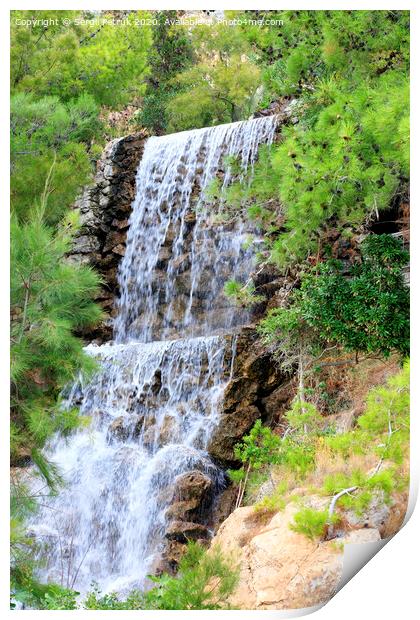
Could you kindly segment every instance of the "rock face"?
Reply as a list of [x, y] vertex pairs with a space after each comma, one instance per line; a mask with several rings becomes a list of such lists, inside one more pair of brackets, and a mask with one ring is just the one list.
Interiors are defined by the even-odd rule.
[[[216, 536], [212, 541], [211, 548], [218, 547], [237, 565], [240, 575], [238, 585], [230, 600], [230, 604], [235, 608], [255, 610], [293, 609], [309, 607], [326, 602], [335, 594], [341, 578], [343, 563], [343, 552], [337, 541], [313, 542], [304, 536], [291, 530], [289, 526], [297, 509], [294, 505], [289, 504], [284, 511], [277, 513], [265, 526], [258, 522], [254, 509], [250, 507], [236, 509], [221, 526]], [[368, 542], [381, 540], [379, 532], [376, 528], [366, 528], [351, 532], [339, 541], [344, 544]]]
[[286, 410], [292, 396], [290, 389], [284, 387], [287, 378], [281, 373], [277, 364], [270, 353], [260, 344], [255, 327], [245, 327], [237, 334], [236, 352], [233, 364], [232, 377], [225, 389], [221, 415], [219, 423], [213, 434], [208, 450], [211, 456], [220, 464], [225, 467], [235, 466], [237, 462], [234, 455], [234, 446], [251, 428], [258, 418], [278, 422]]
[[135, 193], [135, 177], [137, 168], [142, 155], [147, 134], [143, 132], [112, 140], [106, 147], [97, 165], [97, 170], [92, 185], [86, 188], [83, 194], [74, 205], [79, 210], [81, 227], [75, 241], [73, 249], [68, 258], [71, 261], [90, 265], [98, 271], [104, 282], [98, 301], [105, 313], [105, 319], [97, 328], [81, 333], [85, 338], [100, 343], [112, 339], [112, 318], [114, 314], [114, 299], [118, 293], [117, 270], [119, 262], [125, 251], [125, 243], [132, 203]]
[[171, 497], [169, 507], [166, 512], [167, 526], [165, 534], [166, 542], [159, 564], [155, 568], [158, 573], [164, 571], [175, 572], [180, 559], [185, 551], [185, 544], [190, 540], [197, 540], [206, 545], [211, 537], [208, 521], [210, 513], [209, 509], [213, 503], [214, 487], [212, 480], [201, 471], [195, 470], [180, 476], [176, 479], [174, 487], [167, 490]]

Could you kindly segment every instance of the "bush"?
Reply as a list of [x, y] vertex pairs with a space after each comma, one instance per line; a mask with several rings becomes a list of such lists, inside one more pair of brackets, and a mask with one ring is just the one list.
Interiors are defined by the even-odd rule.
[[330, 261], [320, 264], [312, 271], [303, 276], [301, 288], [293, 294], [290, 308], [275, 308], [261, 323], [260, 330], [266, 338], [282, 340], [289, 331], [296, 344], [300, 338], [310, 337], [318, 346], [336, 344], [342, 345], [346, 350], [388, 356], [394, 351], [398, 351], [403, 357], [409, 354], [409, 291], [404, 282], [403, 269], [408, 260], [408, 254], [402, 247], [400, 240], [389, 235], [370, 235], [361, 244], [361, 262], [354, 264], [348, 275], [344, 274], [340, 261]]
[[325, 537], [328, 526], [332, 523], [337, 523], [339, 519], [338, 515], [334, 515], [330, 518], [326, 509], [321, 511], [306, 507], [295, 513], [293, 522], [290, 526], [292, 530], [304, 535], [312, 540], [321, 539]]

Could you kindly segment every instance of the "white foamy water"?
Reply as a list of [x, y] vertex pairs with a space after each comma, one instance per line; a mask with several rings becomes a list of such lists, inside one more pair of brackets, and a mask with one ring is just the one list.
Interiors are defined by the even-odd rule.
[[205, 187], [220, 171], [225, 188], [232, 178], [223, 161], [226, 156], [238, 157], [243, 172], [256, 161], [259, 144], [272, 142], [276, 125], [274, 116], [149, 139], [137, 175], [137, 188], [127, 241], [127, 248], [119, 273], [120, 297], [115, 325], [115, 343], [85, 348], [98, 361], [100, 368], [88, 386], [76, 381], [65, 396], [65, 407], [77, 406], [90, 423], [67, 438], [56, 438], [47, 449], [47, 457], [59, 466], [66, 483], [58, 496], [43, 504], [30, 526], [38, 540], [45, 545], [43, 553], [46, 563], [39, 576], [85, 592], [95, 580], [105, 592], [145, 586], [146, 578], [158, 560], [165, 541], [166, 514], [178, 476], [196, 469], [210, 477], [214, 495], [220, 489], [224, 475], [211, 460], [205, 448], [218, 421], [221, 397], [232, 372], [235, 338], [224, 334], [234, 326], [245, 322], [247, 317], [222, 301], [224, 282], [230, 278], [246, 278], [252, 265], [252, 252], [243, 250], [245, 231], [241, 222], [209, 224], [211, 214], [204, 198]]

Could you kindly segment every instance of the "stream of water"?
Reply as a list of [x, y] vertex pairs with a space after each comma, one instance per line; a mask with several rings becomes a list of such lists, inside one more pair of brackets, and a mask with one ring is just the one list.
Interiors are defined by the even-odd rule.
[[103, 591], [120, 591], [143, 586], [163, 547], [167, 508], [171, 500], [171, 490], [179, 476], [195, 469], [205, 473], [211, 480], [215, 494], [223, 482], [224, 475], [211, 460], [205, 448], [217, 423], [223, 391], [231, 375], [235, 340], [231, 333], [248, 319], [246, 313], [235, 308], [224, 298], [223, 285], [228, 278], [245, 279], [252, 268], [252, 251], [243, 248], [247, 235], [243, 222], [218, 220], [213, 206], [211, 212], [206, 193], [209, 183], [219, 177], [221, 187], [227, 187], [233, 177], [225, 157], [237, 157], [243, 173], [255, 162], [260, 144], [273, 142], [277, 119], [273, 116], [148, 139], [137, 173], [136, 194], [128, 232], [126, 252], [119, 270], [120, 295], [113, 342], [100, 346], [89, 345], [85, 350], [99, 362], [99, 369], [91, 383], [76, 382], [65, 396], [64, 407], [78, 406], [90, 423], [67, 438], [56, 438], [46, 450], [48, 458], [60, 468], [66, 483], [60, 494], [41, 507], [30, 528], [43, 545], [46, 561], [40, 577], [85, 592], [95, 580]]

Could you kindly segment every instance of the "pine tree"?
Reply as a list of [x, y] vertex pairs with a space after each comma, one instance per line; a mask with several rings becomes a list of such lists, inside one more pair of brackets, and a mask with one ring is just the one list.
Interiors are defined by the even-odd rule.
[[168, 11], [158, 11], [154, 17], [157, 23], [153, 30], [153, 44], [150, 49], [148, 58], [150, 69], [145, 95], [140, 108], [136, 117], [136, 122], [145, 127], [155, 134], [159, 134], [165, 131], [168, 122], [166, 108], [170, 101], [181, 89], [180, 85], [173, 80], [174, 76], [185, 70], [194, 63], [195, 57], [190, 35], [185, 27], [174, 23], [177, 18], [177, 11], [172, 10]]
[[[20, 221], [27, 221], [31, 218], [33, 210], [39, 205], [42, 195], [45, 199], [44, 221], [49, 224], [56, 224], [61, 218], [80, 190], [88, 181], [92, 172], [90, 149], [91, 141], [98, 136], [101, 126], [98, 117], [99, 109], [90, 95], [83, 95], [76, 100], [63, 104], [55, 97], [45, 97], [37, 100], [32, 94], [18, 93], [11, 99], [11, 208]], [[44, 197], [44, 187], [48, 178], [48, 195]]]
[[[30, 456], [42, 464], [40, 449], [54, 432], [68, 433], [78, 422], [77, 411], [64, 411], [60, 406], [59, 395], [61, 390], [83, 368], [92, 369], [92, 361], [83, 351], [81, 341], [74, 335], [74, 331], [84, 326], [93, 324], [101, 318], [100, 308], [93, 303], [98, 287], [99, 279], [89, 267], [71, 265], [65, 259], [65, 254], [70, 249], [72, 237], [76, 229], [74, 219], [68, 218], [55, 232], [43, 223], [41, 214], [37, 212], [27, 223], [21, 224], [13, 216], [11, 228], [11, 299], [12, 323], [11, 327], [12, 431], [11, 441], [12, 461], [17, 463]], [[48, 472], [44, 471], [41, 464], [42, 473], [48, 479]]]
[[98, 15], [83, 11], [12, 11], [11, 47], [11, 80], [13, 92], [32, 92], [36, 97], [57, 96], [64, 102], [89, 93], [99, 105], [114, 107], [126, 104], [142, 93], [148, 65], [147, 57], [152, 38], [151, 26], [147, 22], [149, 14], [143, 11], [129, 11], [124, 22], [110, 23], [114, 16], [105, 12]]

